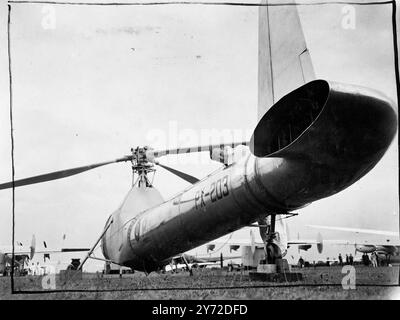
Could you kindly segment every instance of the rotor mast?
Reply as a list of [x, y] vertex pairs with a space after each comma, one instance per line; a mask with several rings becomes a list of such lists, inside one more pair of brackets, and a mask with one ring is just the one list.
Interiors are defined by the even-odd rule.
[[[152, 183], [150, 181], [148, 177], [148, 173], [156, 171], [154, 167], [154, 163], [148, 161], [147, 156], [147, 152], [150, 148], [148, 146], [132, 148], [131, 147], [132, 157], [131, 161], [132, 165], [132, 187], [136, 186], [140, 187], [144, 186], [145, 187], [152, 187]], [[139, 177], [135, 181], [135, 171]]]

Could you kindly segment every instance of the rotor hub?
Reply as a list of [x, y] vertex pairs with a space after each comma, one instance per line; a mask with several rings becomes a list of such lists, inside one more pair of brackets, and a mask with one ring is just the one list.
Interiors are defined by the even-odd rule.
[[[148, 173], [157, 171], [154, 168], [154, 157], [151, 157], [152, 153], [148, 151], [154, 150], [148, 146], [140, 147], [139, 146], [135, 148], [131, 148], [132, 156], [131, 162], [132, 164], [132, 175], [133, 173], [132, 182], [133, 187], [137, 183], [139, 187], [142, 185], [146, 185], [147, 187], [151, 187], [151, 183], [147, 176]], [[135, 181], [135, 172], [138, 176], [138, 180]]]

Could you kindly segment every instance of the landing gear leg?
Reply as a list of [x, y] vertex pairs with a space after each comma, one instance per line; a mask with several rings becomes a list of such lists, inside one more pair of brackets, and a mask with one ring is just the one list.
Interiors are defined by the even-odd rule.
[[[265, 218], [258, 221], [260, 228], [260, 234], [263, 241], [264, 242], [265, 258], [267, 264], [275, 264], [277, 259], [281, 259], [282, 255], [281, 251], [279, 247], [275, 242], [276, 238], [275, 228], [276, 218], [276, 214], [272, 214]], [[270, 218], [270, 222], [269, 219], [267, 219]]]
[[[277, 231], [275, 230], [276, 224], [276, 214], [271, 214], [257, 221], [258, 222], [261, 237], [264, 243], [265, 259], [258, 264], [256, 272], [250, 272], [250, 279], [255, 280], [279, 282], [289, 282], [302, 280], [302, 273], [292, 273], [290, 267], [286, 259], [283, 259], [287, 245], [286, 241], [285, 229]], [[282, 221], [278, 221], [279, 224]]]
[[189, 265], [184, 254], [182, 254], [182, 257], [187, 269], [187, 272], [188, 270], [190, 276], [193, 276], [193, 272], [191, 267]]
[[275, 264], [277, 259], [281, 259], [282, 257], [280, 248], [274, 243], [272, 242], [270, 243], [268, 243], [266, 247], [266, 255], [267, 263], [270, 264]]

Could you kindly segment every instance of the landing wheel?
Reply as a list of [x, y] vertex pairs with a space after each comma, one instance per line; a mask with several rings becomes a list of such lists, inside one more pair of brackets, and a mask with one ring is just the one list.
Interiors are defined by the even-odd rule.
[[275, 264], [276, 260], [282, 258], [282, 254], [280, 249], [279, 246], [274, 243], [268, 243], [266, 247], [266, 259], [268, 264]]
[[270, 222], [267, 218], [261, 219], [258, 222], [260, 226], [260, 234], [263, 241], [265, 245], [265, 260], [267, 264], [275, 264], [277, 259], [282, 259], [282, 253], [280, 248], [275, 242], [276, 237], [275, 228], [276, 218], [276, 214], [270, 214]]

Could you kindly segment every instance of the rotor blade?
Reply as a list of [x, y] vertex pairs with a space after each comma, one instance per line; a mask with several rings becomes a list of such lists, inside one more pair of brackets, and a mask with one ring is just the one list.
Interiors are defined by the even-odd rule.
[[35, 176], [18, 180], [11, 182], [0, 184], [0, 190], [9, 188], [16, 187], [44, 182], [63, 178], [78, 174], [98, 167], [114, 163], [127, 161], [131, 160], [132, 156], [125, 156], [125, 157], [110, 161], [78, 167], [59, 171], [52, 172], [45, 174]]
[[90, 248], [61, 248], [61, 252], [65, 253], [66, 252], [81, 252], [90, 251]]
[[200, 180], [195, 177], [192, 176], [177, 170], [161, 164], [159, 163], [156, 164], [163, 168], [167, 170], [181, 178], [186, 181], [192, 184], [196, 183]]
[[225, 146], [229, 146], [233, 148], [239, 145], [243, 145], [247, 146], [251, 145], [249, 141], [243, 141], [241, 142], [224, 143], [218, 144], [213, 144], [200, 146], [196, 146], [181, 148], [177, 148], [162, 150], [151, 150], [147, 151], [148, 158], [151, 158], [151, 154], [152, 155], [156, 158], [167, 155], [178, 154], [184, 154], [197, 152], [210, 151], [215, 148], [224, 148]]

